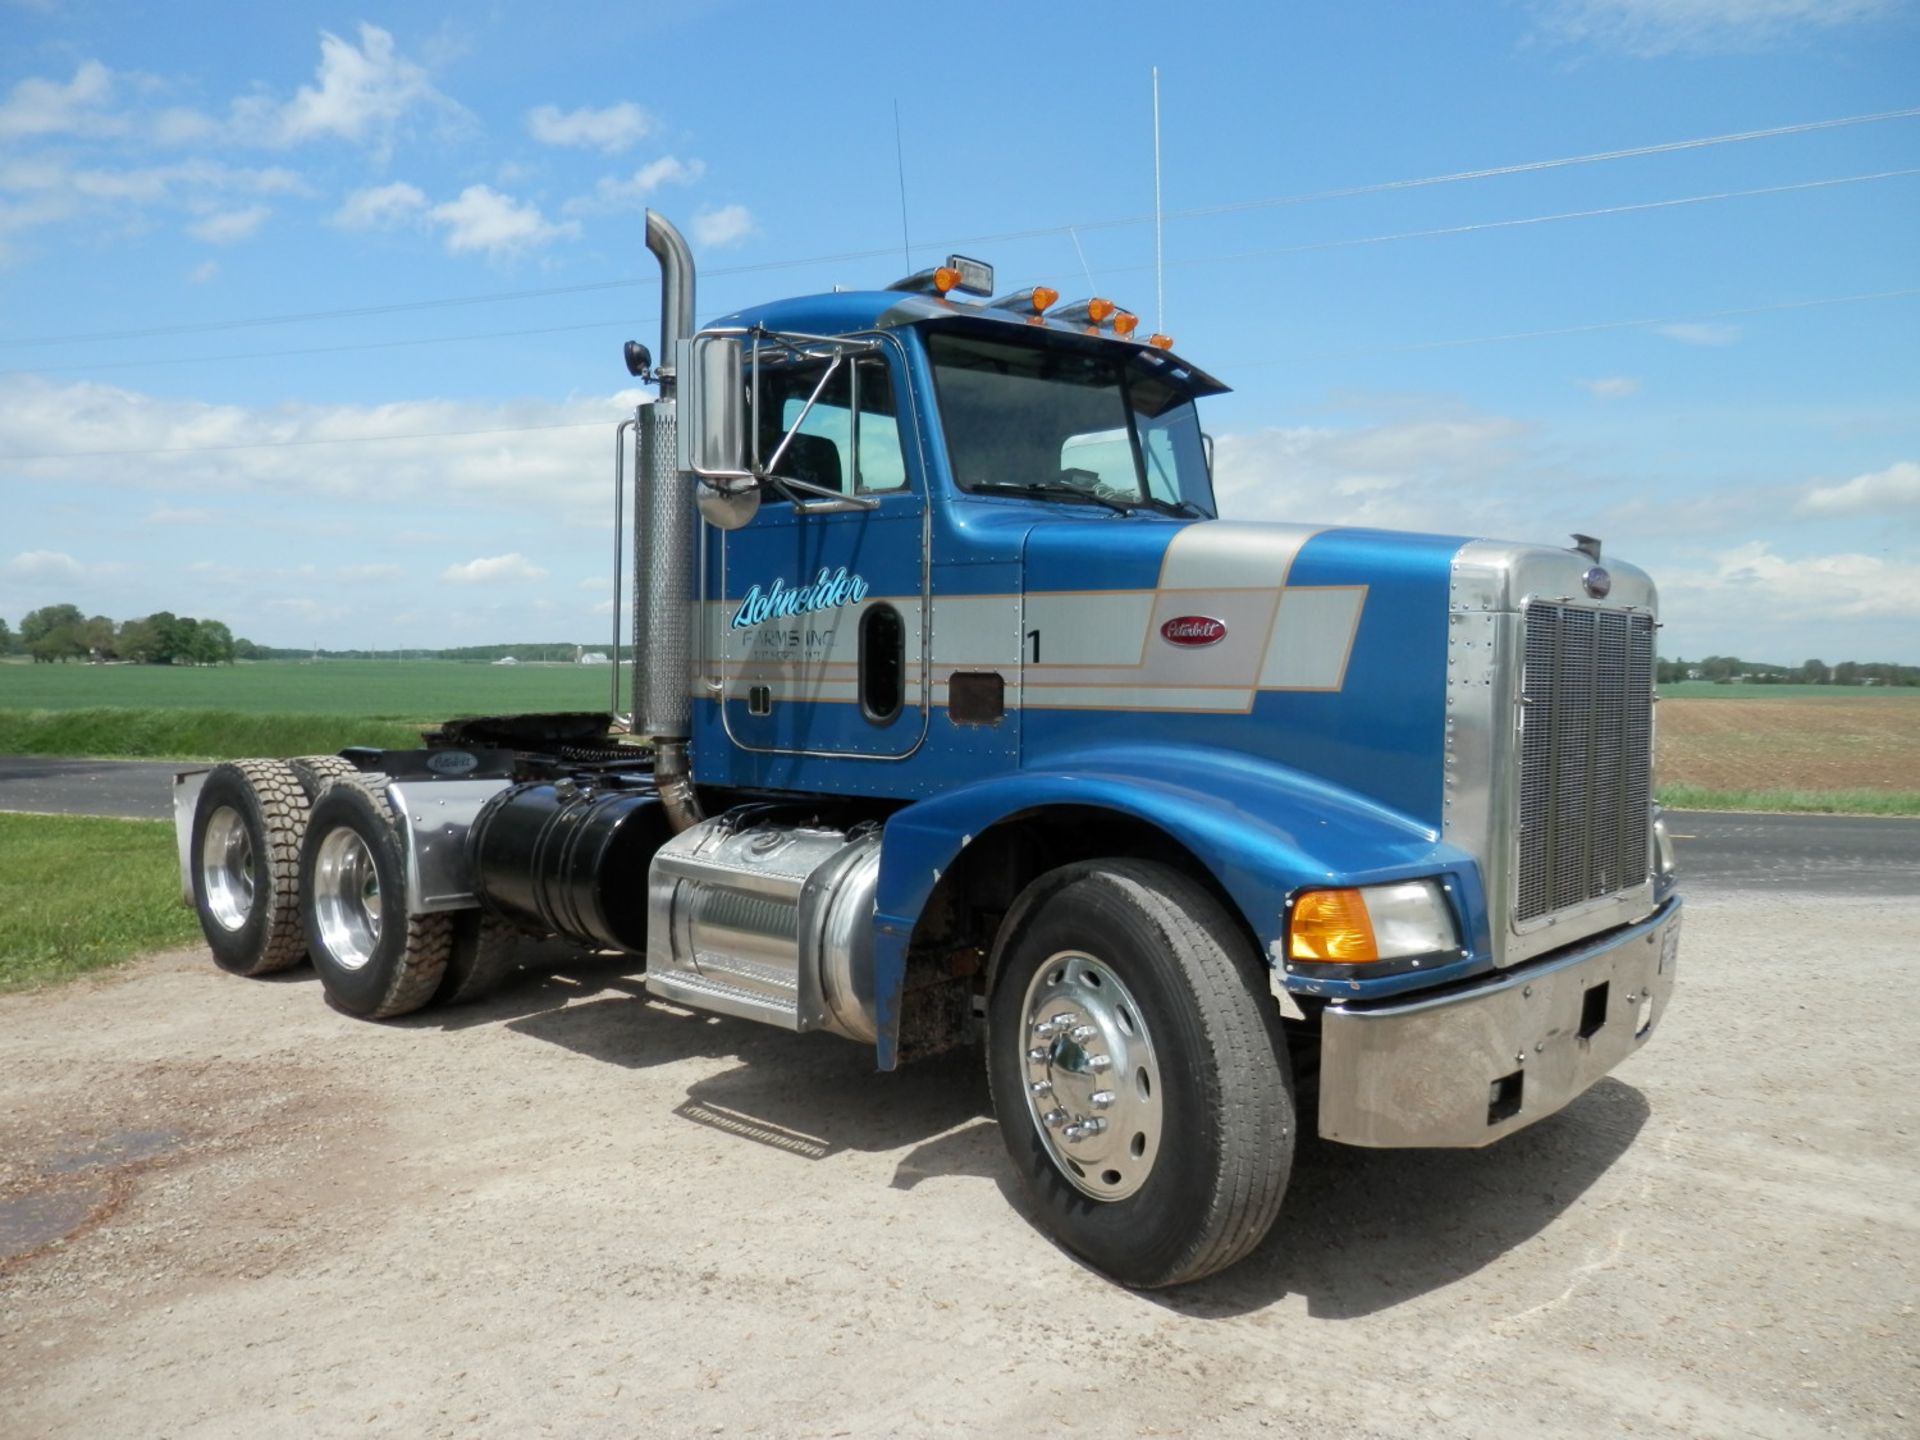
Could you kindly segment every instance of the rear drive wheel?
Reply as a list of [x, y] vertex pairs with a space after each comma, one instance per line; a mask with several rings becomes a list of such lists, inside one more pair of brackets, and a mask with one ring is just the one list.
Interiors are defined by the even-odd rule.
[[306, 958], [306, 945], [296, 905], [300, 841], [308, 818], [308, 800], [292, 770], [283, 761], [260, 759], [223, 763], [209, 772], [197, 802], [190, 837], [189, 860], [196, 913], [216, 962], [230, 972], [251, 977], [289, 968]]
[[496, 989], [517, 966], [522, 933], [511, 926], [477, 910], [459, 912], [453, 918], [450, 955], [435, 998], [437, 1003], [458, 1004], [483, 998]]
[[308, 945], [329, 999], [341, 1010], [370, 1020], [412, 1012], [432, 999], [446, 967], [450, 945], [450, 916], [408, 914], [404, 844], [384, 794], [385, 776], [358, 776], [329, 782], [314, 802], [300, 861], [300, 904]]
[[357, 779], [361, 773], [352, 763], [336, 755], [314, 755], [291, 758], [288, 762], [305, 792], [309, 805], [316, 799], [327, 784], [339, 779]]
[[1259, 970], [1237, 925], [1208, 891], [1171, 867], [1133, 859], [1065, 866], [1030, 885], [1010, 914], [989, 1010], [988, 1065], [993, 1101], [1005, 1143], [1043, 1226], [1064, 1246], [1123, 1284], [1149, 1289], [1200, 1279], [1241, 1259], [1261, 1241], [1278, 1213], [1290, 1170], [1296, 1120], [1279, 1017], [1253, 978]]

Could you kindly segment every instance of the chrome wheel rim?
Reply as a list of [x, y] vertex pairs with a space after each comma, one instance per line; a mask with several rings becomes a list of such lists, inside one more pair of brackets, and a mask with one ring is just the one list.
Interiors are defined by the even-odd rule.
[[1048, 958], [1029, 984], [1022, 1007], [1021, 1036], [1027, 1103], [1034, 1125], [1057, 1168], [1081, 1192], [1099, 1201], [1119, 1201], [1135, 1193], [1151, 1174], [1162, 1132], [1162, 1094], [1156, 1052], [1140, 1006], [1116, 974], [1102, 960], [1069, 950]]
[[357, 832], [343, 825], [329, 832], [319, 846], [313, 876], [313, 905], [321, 942], [330, 957], [343, 969], [357, 971], [369, 962], [381, 936], [382, 910], [377, 869], [369, 847]]
[[201, 870], [207, 909], [224, 930], [235, 933], [246, 924], [252, 909], [255, 892], [255, 854], [252, 838], [243, 817], [231, 806], [221, 806], [210, 816], [204, 831], [201, 852]]

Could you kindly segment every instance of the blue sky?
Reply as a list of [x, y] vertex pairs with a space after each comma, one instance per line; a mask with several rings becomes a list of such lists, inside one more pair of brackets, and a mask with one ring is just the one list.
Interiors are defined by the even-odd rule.
[[1150, 67], [1161, 68], [1167, 331], [1236, 392], [1207, 404], [1229, 516], [1379, 524], [1561, 542], [1576, 529], [1653, 570], [1665, 594], [1664, 654], [1920, 660], [1920, 182], [1920, 117], [1861, 119], [1920, 106], [1920, 13], [1903, 0], [1530, 0], [1405, 4], [1069, 5], [280, 6], [127, 4], [0, 0], [0, 617], [59, 600], [118, 617], [164, 608], [218, 617], [263, 644], [424, 645], [599, 635], [606, 627], [611, 423], [630, 402], [619, 342], [658, 333], [653, 267], [638, 238], [643, 204], [672, 214], [695, 242], [703, 317], [782, 294], [891, 281], [906, 270], [893, 112], [898, 101], [913, 267], [959, 248], [996, 262], [1003, 282], [1107, 294], [1154, 319]]

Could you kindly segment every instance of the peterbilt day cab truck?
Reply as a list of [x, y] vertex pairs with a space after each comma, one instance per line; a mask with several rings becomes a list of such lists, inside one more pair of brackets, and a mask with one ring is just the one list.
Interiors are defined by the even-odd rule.
[[1573, 549], [1361, 529], [1219, 520], [1197, 403], [1225, 387], [1104, 299], [1065, 305], [1043, 287], [995, 296], [989, 268], [960, 258], [881, 290], [788, 298], [694, 327], [694, 261], [675, 227], [650, 212], [645, 236], [663, 271], [661, 359], [629, 342], [628, 369], [659, 389], [616, 436], [616, 512], [633, 455], [634, 668], [631, 713], [590, 714], [451, 721], [419, 750], [240, 762], [180, 775], [175, 792], [184, 884], [220, 964], [250, 975], [311, 959], [337, 1009], [375, 1019], [475, 995], [499, 978], [511, 937], [525, 932], [643, 958], [647, 992], [676, 1004], [871, 1046], [878, 1070], [979, 1042], [1010, 1159], [1040, 1221], [1064, 1247], [1126, 1285], [1163, 1287], [1218, 1271], [1254, 1249], [1278, 1214], [1300, 1127], [1361, 1147], [1483, 1146], [1562, 1108], [1647, 1040], [1674, 987], [1681, 904], [1651, 791], [1655, 587], [1581, 536]]

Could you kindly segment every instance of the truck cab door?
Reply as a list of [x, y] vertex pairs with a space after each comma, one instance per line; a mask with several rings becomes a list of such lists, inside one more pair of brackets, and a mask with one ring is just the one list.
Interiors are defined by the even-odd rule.
[[[772, 472], [813, 488], [788, 492], [770, 481], [755, 519], [720, 542], [720, 694], [726, 736], [741, 751], [780, 755], [898, 758], [916, 750], [925, 735], [926, 490], [898, 345], [884, 339], [866, 354], [845, 358], [831, 375], [825, 358], [759, 353], [755, 386], [758, 454]], [[817, 494], [822, 490], [863, 502], [863, 508], [846, 508]], [[773, 784], [779, 767], [767, 767], [760, 779]]]

